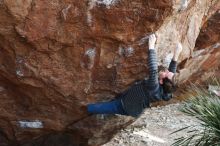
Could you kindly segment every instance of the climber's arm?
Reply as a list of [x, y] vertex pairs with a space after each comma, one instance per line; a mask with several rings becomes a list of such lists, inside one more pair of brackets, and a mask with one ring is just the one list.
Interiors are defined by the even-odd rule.
[[153, 88], [157, 85], [159, 84], [158, 77], [158, 73], [157, 58], [155, 47], [156, 38], [155, 34], [151, 34], [153, 35], [150, 35], [149, 40], [149, 50], [148, 59], [149, 75], [149, 83], [148, 85]]
[[176, 73], [177, 65], [177, 61], [175, 61], [172, 59], [169, 65], [169, 69], [167, 69], [171, 72]]
[[171, 62], [170, 61], [169, 69], [167, 69], [171, 72], [176, 73], [177, 63], [179, 56], [182, 51], [182, 47], [181, 43], [178, 43], [176, 49], [174, 51], [174, 55]]

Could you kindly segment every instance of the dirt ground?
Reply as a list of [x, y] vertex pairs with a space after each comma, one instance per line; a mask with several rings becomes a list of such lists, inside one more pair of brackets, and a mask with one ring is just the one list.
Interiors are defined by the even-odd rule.
[[172, 104], [164, 106], [150, 108], [145, 110], [145, 111], [133, 124], [122, 130], [109, 142], [103, 145], [104, 146], [159, 146], [170, 146], [174, 141], [177, 138], [188, 135], [187, 131], [182, 131], [177, 133], [171, 134], [173, 132], [181, 128], [188, 126], [192, 126], [191, 130], [193, 129], [197, 129], [201, 128], [197, 120], [191, 117], [187, 116], [178, 110], [183, 106], [183, 103], [174, 103], [176, 104]]

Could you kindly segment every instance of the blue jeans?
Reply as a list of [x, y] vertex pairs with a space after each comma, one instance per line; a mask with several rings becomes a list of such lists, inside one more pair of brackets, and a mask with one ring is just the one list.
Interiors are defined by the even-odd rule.
[[94, 114], [116, 114], [127, 115], [124, 110], [122, 106], [121, 100], [120, 99], [116, 99], [108, 102], [103, 102], [92, 104], [88, 104], [87, 107], [88, 112]]

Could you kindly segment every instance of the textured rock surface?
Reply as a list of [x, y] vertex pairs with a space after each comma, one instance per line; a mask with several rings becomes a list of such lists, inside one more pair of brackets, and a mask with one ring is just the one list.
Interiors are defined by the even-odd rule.
[[[133, 1], [127, 0], [91, 0], [77, 1], [65, 0], [61, 1], [55, 0], [48, 1], [44, 0], [0, 0], [0, 112], [0, 133], [3, 133], [0, 143], [5, 143], [5, 146], [9, 142], [28, 145], [46, 145], [51, 141], [56, 140], [55, 144], [59, 145], [59, 139], [63, 139], [63, 135], [66, 135], [64, 139], [70, 143], [74, 143], [78, 144], [83, 141], [85, 146], [87, 142], [92, 145], [104, 143], [120, 128], [130, 123], [133, 119], [126, 117], [108, 117], [109, 121], [104, 122], [95, 116], [88, 117], [83, 107], [88, 103], [112, 99], [114, 96], [122, 91], [135, 80], [143, 78], [147, 75], [146, 59], [147, 59], [146, 43], [147, 38], [150, 33], [154, 32], [158, 35], [157, 47], [159, 59], [159, 64], [165, 64], [163, 58], [174, 48], [174, 44], [178, 41], [183, 42], [184, 51], [181, 57], [181, 61], [187, 59], [193, 54], [193, 50], [202, 25], [206, 19], [215, 17], [212, 22], [218, 24], [215, 18], [218, 18], [217, 5], [218, 0], [189, 0], [173, 0], [173, 3], [169, 0], [137, 0]], [[191, 76], [190, 67], [191, 65], [189, 61], [181, 66], [187, 70], [183, 80], [187, 80]], [[29, 122], [29, 124], [37, 121], [41, 122], [41, 126], [32, 125], [23, 129], [19, 124], [19, 121]], [[219, 49], [214, 49], [211, 54], [215, 56], [214, 61], [218, 63], [216, 54], [219, 54]], [[97, 135], [93, 132], [95, 124], [100, 131], [96, 131]], [[198, 55], [194, 62], [196, 66], [200, 58]], [[207, 57], [206, 64], [214, 58]], [[192, 67], [194, 73], [200, 69]], [[199, 43], [203, 46], [203, 38]], [[211, 39], [209, 46], [214, 42]], [[201, 38], [205, 35], [201, 33]], [[180, 72], [180, 77], [184, 76]]]
[[[220, 8], [220, 1], [216, 1], [215, 5], [213, 5], [206, 17], [203, 19], [207, 19], [203, 25], [201, 29], [200, 33], [196, 41], [196, 44], [191, 56], [188, 60], [185, 60], [181, 67], [180, 74], [180, 79], [178, 80], [185, 81], [197, 82], [204, 81], [208, 78], [214, 75], [215, 76], [219, 77], [220, 61]], [[213, 10], [216, 10], [215, 13], [213, 13]]]
[[[208, 47], [212, 46], [216, 48], [218, 48], [220, 44], [220, 33], [219, 35], [220, 29], [220, 10], [219, 10], [209, 18], [208, 21], [206, 21], [202, 28], [200, 33], [196, 42], [196, 48], [194, 49], [206, 49]], [[220, 8], [220, 4], [219, 2], [219, 6]]]

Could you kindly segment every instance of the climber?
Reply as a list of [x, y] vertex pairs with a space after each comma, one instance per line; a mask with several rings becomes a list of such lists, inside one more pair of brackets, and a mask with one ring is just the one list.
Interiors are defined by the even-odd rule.
[[96, 103], [87, 105], [87, 109], [88, 113], [93, 114], [116, 114], [127, 115], [135, 117], [137, 117], [141, 114], [144, 109], [145, 108], [150, 107], [150, 103], [153, 102], [158, 101], [162, 99], [166, 101], [167, 101], [172, 98], [172, 94], [175, 90], [176, 87], [174, 83], [174, 74], [176, 73], [177, 63], [178, 58], [182, 50], [182, 46], [180, 42], [174, 51], [174, 55], [168, 69], [163, 70], [158, 73], [157, 59], [156, 55], [155, 46], [156, 38], [155, 34], [153, 34], [149, 36], [148, 67], [149, 65], [149, 78], [138, 82], [136, 82], [128, 89], [111, 101], [105, 102]]

